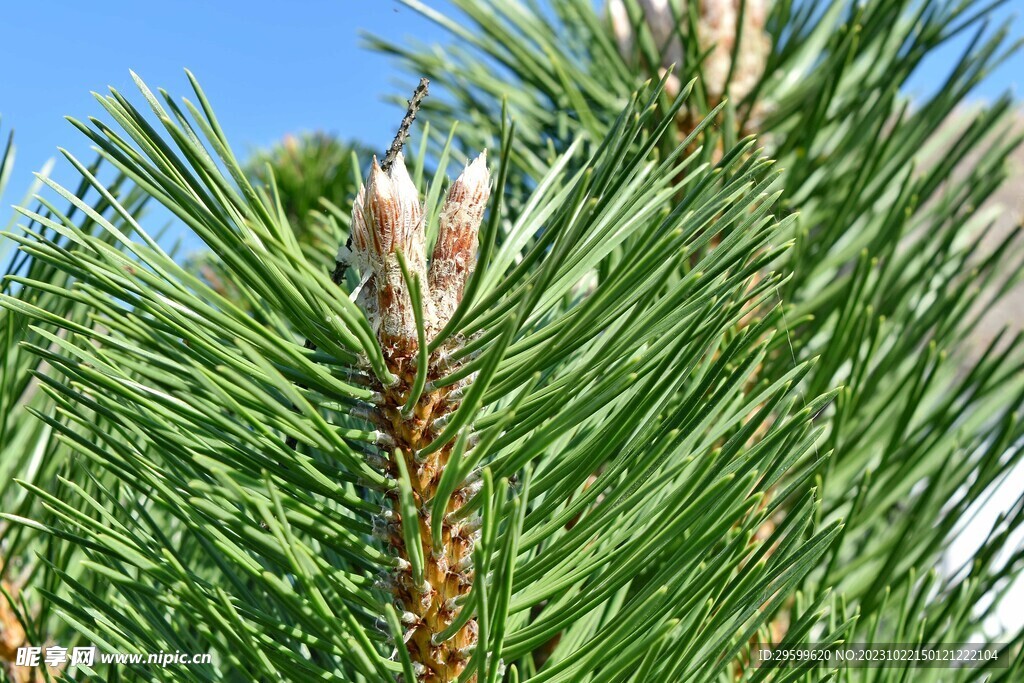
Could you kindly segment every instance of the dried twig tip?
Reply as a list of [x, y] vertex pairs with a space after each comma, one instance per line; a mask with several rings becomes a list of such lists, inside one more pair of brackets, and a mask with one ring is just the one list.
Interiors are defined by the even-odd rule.
[[428, 93], [429, 79], [421, 78], [417, 87], [408, 101], [407, 111], [391, 144], [384, 158], [382, 165], [384, 170], [388, 171], [401, 151], [410, 129], [421, 106]]

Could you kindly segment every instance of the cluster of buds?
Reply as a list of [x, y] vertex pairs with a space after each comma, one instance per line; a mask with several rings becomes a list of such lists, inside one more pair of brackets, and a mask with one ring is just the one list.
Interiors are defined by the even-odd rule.
[[431, 339], [450, 319], [462, 298], [466, 282], [475, 267], [479, 230], [489, 193], [489, 175], [486, 165], [486, 153], [481, 153], [451, 185], [441, 209], [436, 244], [427, 267], [424, 212], [417, 189], [408, 172], [402, 155], [398, 154], [387, 172], [374, 160], [365, 185], [360, 189], [353, 206], [352, 229], [352, 248], [363, 279], [356, 301], [366, 313], [388, 358], [410, 358], [417, 352], [418, 338], [412, 299], [397, 255], [402, 254], [410, 277], [418, 279], [421, 284], [424, 325]]
[[[765, 29], [769, 11], [769, 0], [699, 0], [699, 16], [696, 38], [701, 52], [707, 54], [702, 65], [704, 84], [712, 105], [721, 100], [727, 89], [736, 102], [750, 93], [762, 77], [771, 47], [770, 39]], [[684, 48], [675, 16], [686, 17], [686, 1], [680, 0], [678, 9], [673, 9], [671, 0], [636, 0], [643, 13], [644, 22], [661, 56], [659, 76], [663, 76], [669, 67], [683, 63]], [[608, 10], [614, 34], [621, 54], [628, 59], [634, 52], [636, 41], [632, 23], [624, 0], [610, 0]], [[680, 80], [674, 73], [666, 80], [666, 90], [672, 97], [680, 91]], [[736, 64], [732, 63], [734, 49], [736, 53]], [[737, 50], [736, 39], [741, 41]]]
[[[701, 49], [712, 49], [703, 66], [705, 84], [710, 97], [719, 101], [728, 87], [734, 98], [739, 101], [753, 90], [763, 75], [771, 47], [771, 41], [765, 29], [769, 11], [768, 0], [702, 0], [698, 30]], [[734, 48], [736, 52], [736, 63], [732, 63]], [[736, 50], [736, 39], [741, 42]]]
[[[446, 640], [437, 640], [454, 623], [473, 582], [472, 549], [479, 532], [479, 516], [462, 521], [452, 516], [466, 501], [477, 483], [462, 481], [451, 495], [445, 514], [434, 516], [427, 503], [434, 500], [454, 444], [452, 440], [420, 459], [419, 452], [439, 437], [461, 398], [459, 385], [434, 387], [430, 383], [413, 399], [414, 366], [419, 350], [418, 318], [420, 314], [427, 339], [432, 341], [451, 320], [462, 301], [467, 283], [476, 265], [479, 232], [490, 192], [485, 153], [470, 162], [450, 187], [438, 214], [437, 238], [428, 262], [424, 206], [399, 152], [389, 167], [386, 156], [383, 168], [374, 158], [368, 177], [353, 205], [352, 250], [362, 278], [356, 299], [374, 329], [395, 382], [377, 387], [380, 397], [371, 410], [389, 454], [378, 456], [380, 469], [393, 478], [402, 468], [409, 472], [413, 499], [417, 507], [422, 577], [412, 576], [411, 550], [403, 533], [403, 505], [394, 491], [387, 493], [381, 514], [373, 518], [373, 531], [397, 561], [394, 570], [381, 577], [378, 587], [389, 592], [402, 617], [404, 644], [414, 665], [417, 683], [447, 683], [461, 676], [477, 638], [477, 623], [472, 618]], [[443, 347], [429, 361], [428, 378], [452, 369], [451, 349]], [[415, 310], [416, 299], [409, 287], [417, 280], [422, 311]], [[440, 526], [440, 546], [433, 546], [435, 524]]]

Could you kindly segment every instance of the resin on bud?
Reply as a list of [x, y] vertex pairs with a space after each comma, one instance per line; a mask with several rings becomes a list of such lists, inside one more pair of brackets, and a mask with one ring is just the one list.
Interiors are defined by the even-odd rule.
[[431, 260], [428, 277], [434, 317], [434, 332], [439, 331], [451, 318], [462, 299], [466, 283], [475, 267], [479, 233], [490, 191], [489, 183], [490, 178], [486, 163], [486, 151], [465, 167], [461, 175], [452, 183], [440, 212], [438, 234]]
[[411, 276], [419, 276], [421, 282], [426, 283], [423, 214], [418, 191], [408, 173], [403, 157], [400, 153], [386, 173], [374, 159], [365, 186], [360, 189], [353, 206], [352, 233], [353, 252], [362, 272], [363, 281], [356, 301], [366, 313], [382, 345], [391, 356], [402, 357], [414, 354], [417, 348], [417, 334], [412, 300], [397, 256], [399, 252], [404, 256]]

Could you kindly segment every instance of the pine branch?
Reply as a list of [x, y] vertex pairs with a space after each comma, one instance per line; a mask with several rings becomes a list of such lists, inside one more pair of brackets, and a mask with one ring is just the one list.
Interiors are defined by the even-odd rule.
[[[726, 54], [700, 41], [702, 2], [662, 27], [633, 12], [634, 51], [626, 50], [588, 1], [554, 0], [545, 16], [506, 3], [455, 1], [466, 15], [457, 21], [408, 1], [458, 38], [444, 53], [391, 48], [449, 93], [425, 112], [424, 144], [376, 165], [351, 211], [328, 205], [322, 234], [349, 232], [367, 272], [356, 302], [344, 295], [288, 222], [284, 199], [238, 163], [204, 93], [193, 80], [195, 105], [137, 83], [151, 116], [118, 92], [98, 98], [110, 121], [74, 122], [134, 189], [129, 194], [68, 154], [83, 182], [76, 188], [50, 181], [15, 240], [19, 267], [0, 296], [7, 353], [0, 359], [3, 475], [0, 479], [0, 547], [12, 563], [44, 557], [20, 592], [31, 613], [19, 619], [31, 643], [83, 638], [109, 651], [137, 647], [215, 653], [214, 666], [189, 668], [201, 680], [366, 680], [700, 681], [776, 675], [749, 668], [758, 643], [945, 642], [974, 639], [1024, 560], [1009, 542], [1024, 524], [1024, 502], [1007, 509], [970, 562], [943, 575], [930, 572], [966, 519], [1022, 459], [1024, 379], [1021, 339], [1005, 337], [970, 365], [956, 361], [985, 290], [1017, 266], [1012, 238], [983, 251], [987, 216], [975, 210], [999, 183], [1016, 138], [1003, 130], [1012, 103], [1003, 99], [949, 129], [941, 121], [1002, 56], [1002, 36], [979, 34], [935, 97], [909, 109], [898, 92], [910, 69], [943, 41], [983, 20], [983, 4], [777, 3], [763, 25], [774, 43], [763, 75], [735, 106], [724, 95], [738, 93], [742, 39]], [[219, 284], [182, 266], [139, 221], [138, 196], [160, 202], [209, 246]], [[958, 670], [957, 678], [1020, 679], [1024, 633], [1008, 634], [1007, 669]], [[476, 159], [441, 193], [450, 156], [486, 145], [498, 151], [493, 199], [486, 156]], [[685, 49], [676, 84], [658, 73], [675, 36]], [[11, 410], [26, 383], [38, 382], [30, 420]], [[730, 61], [719, 84], [690, 79], [725, 55]], [[123, 672], [126, 678], [177, 680], [170, 667]], [[848, 672], [825, 666], [779, 676], [844, 677]], [[894, 667], [872, 672], [882, 682], [920, 674]], [[734, 20], [745, 28], [760, 5], [748, 1]], [[742, 139], [762, 103], [758, 124], [766, 140]]]
[[[400, 124], [395, 137], [386, 153], [381, 167], [385, 172], [389, 171], [393, 163], [400, 153], [423, 100], [427, 96], [429, 81], [425, 78], [421, 78], [420, 82], [409, 101], [406, 112]], [[352, 253], [352, 237], [350, 233], [336, 260], [335, 267], [331, 275], [332, 282], [336, 285], [340, 285], [344, 280], [349, 265], [349, 257]], [[297, 448], [297, 439], [289, 436], [286, 440], [286, 446], [293, 451]], [[313, 341], [306, 339], [303, 344], [303, 348], [310, 351], [315, 351], [317, 347]]]

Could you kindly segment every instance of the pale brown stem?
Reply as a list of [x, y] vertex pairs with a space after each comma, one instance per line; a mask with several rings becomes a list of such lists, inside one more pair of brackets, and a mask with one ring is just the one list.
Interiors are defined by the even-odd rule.
[[[457, 522], [449, 517], [467, 502], [470, 493], [463, 487], [455, 491], [448, 504], [446, 517], [431, 520], [429, 509], [455, 443], [448, 443], [418, 463], [415, 455], [438, 436], [434, 422], [455, 410], [447, 396], [451, 389], [445, 388], [424, 393], [409, 417], [403, 417], [402, 413], [413, 379], [411, 359], [390, 359], [390, 369], [401, 380], [390, 387], [380, 387], [386, 398], [382, 410], [389, 423], [385, 430], [397, 446], [387, 465], [395, 477], [399, 470], [395, 457], [402, 457], [410, 476], [415, 502], [420, 512], [418, 521], [425, 567], [425, 584], [416, 586], [410, 568], [397, 570], [392, 581], [393, 599], [412, 620], [406, 624], [406, 644], [412, 661], [418, 664], [418, 683], [448, 683], [457, 679], [467, 665], [470, 652], [477, 642], [477, 622], [471, 618], [451, 639], [435, 643], [436, 636], [448, 628], [459, 615], [462, 608], [454, 603], [469, 593], [474, 578], [470, 560], [475, 540], [475, 519]], [[392, 519], [385, 536], [390, 552], [407, 562], [411, 558], [401, 530], [401, 506], [397, 494], [389, 496]], [[435, 524], [442, 524], [440, 552], [433, 552], [431, 541]]]

